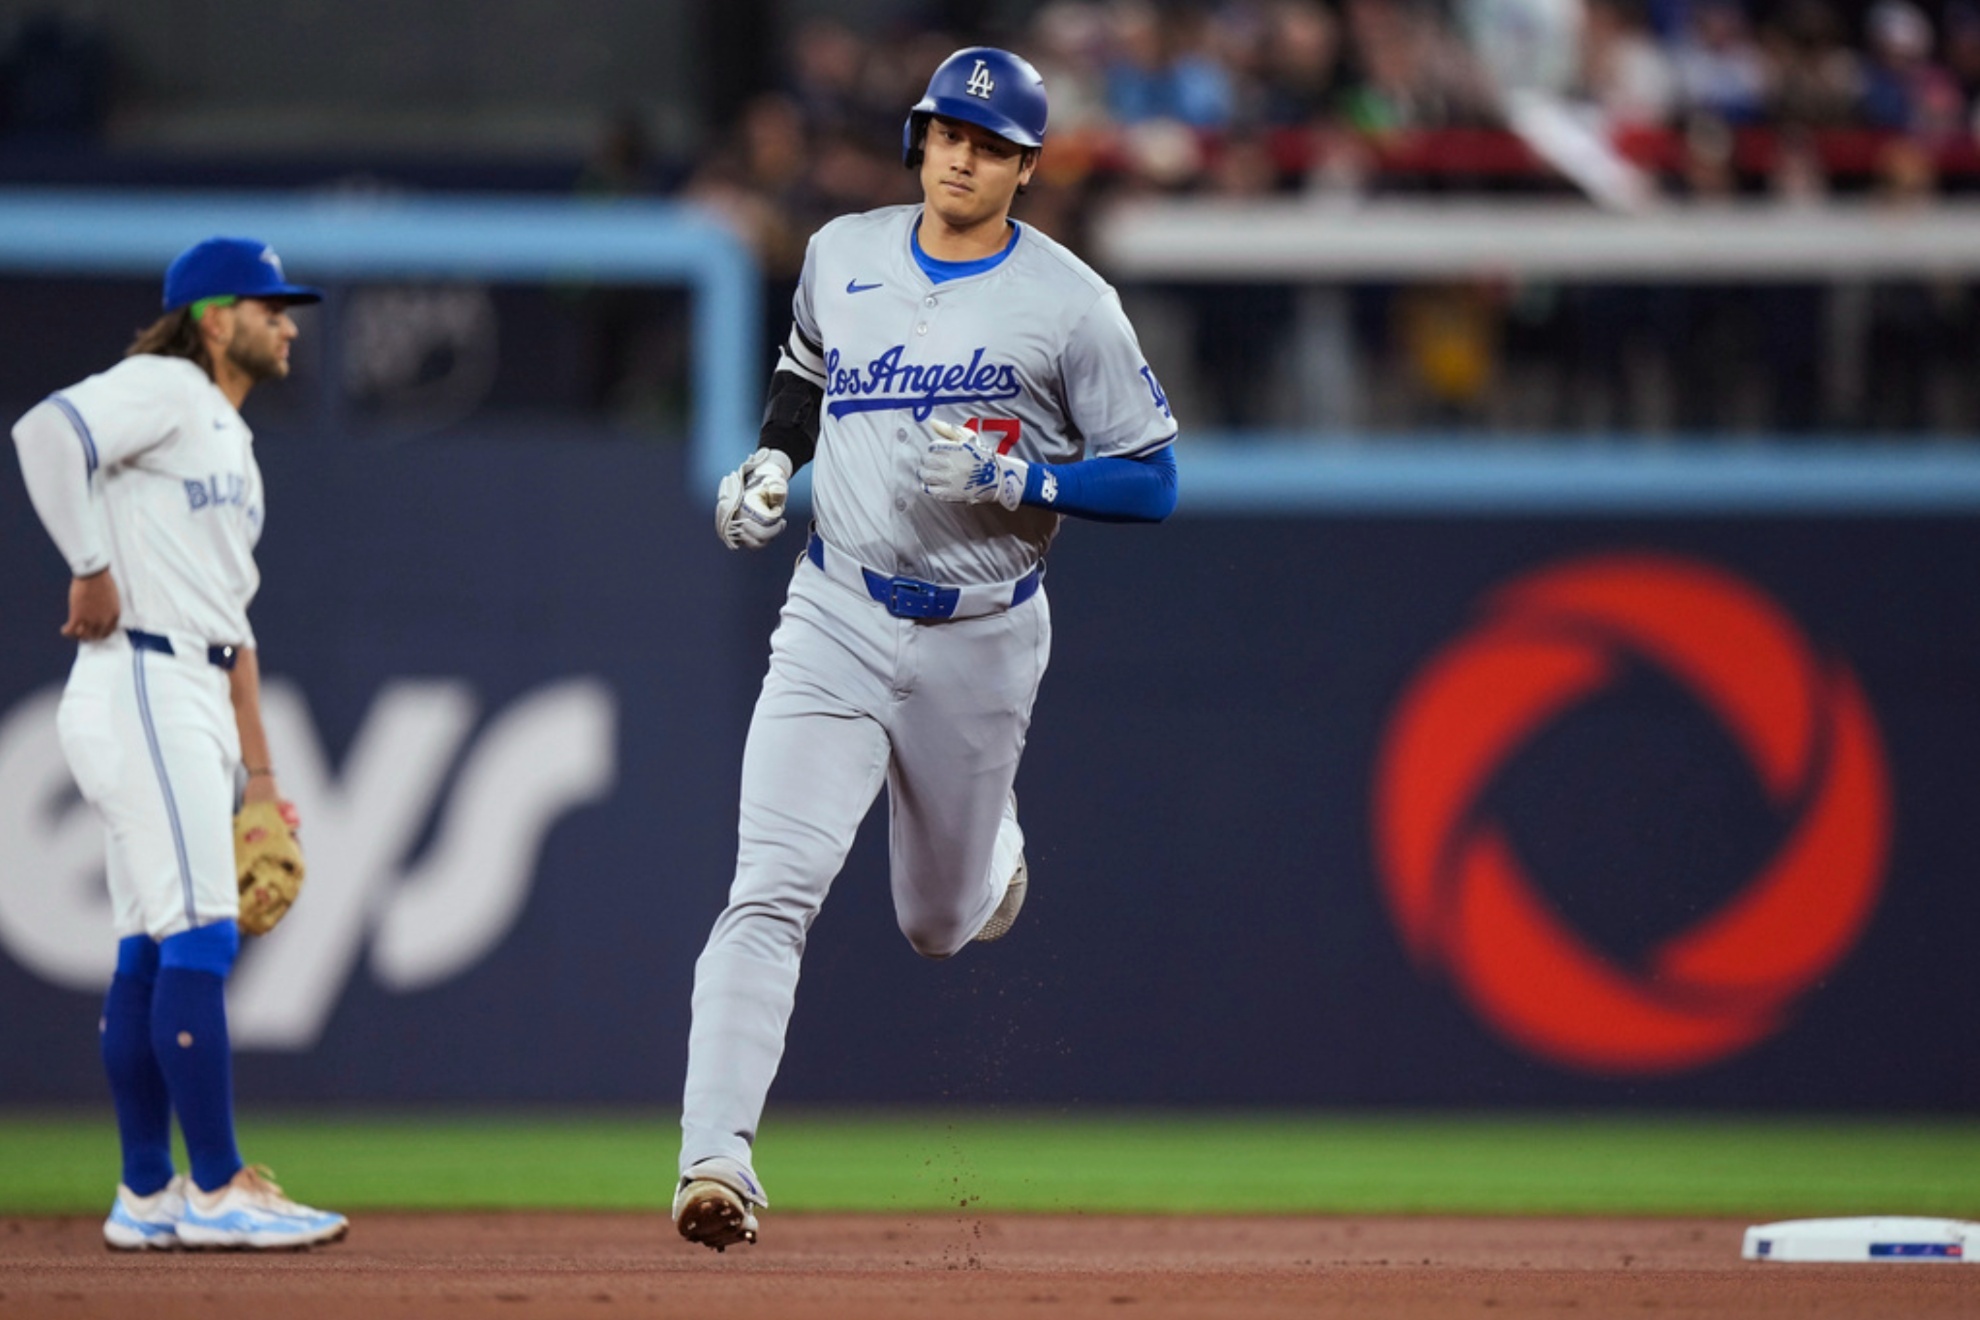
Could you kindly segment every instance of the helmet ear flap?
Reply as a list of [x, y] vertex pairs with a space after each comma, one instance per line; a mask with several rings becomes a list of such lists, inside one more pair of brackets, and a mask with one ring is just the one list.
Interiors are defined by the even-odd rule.
[[903, 133], [903, 163], [907, 169], [919, 169], [924, 156], [924, 145], [929, 115], [922, 112], [911, 112], [904, 124]]

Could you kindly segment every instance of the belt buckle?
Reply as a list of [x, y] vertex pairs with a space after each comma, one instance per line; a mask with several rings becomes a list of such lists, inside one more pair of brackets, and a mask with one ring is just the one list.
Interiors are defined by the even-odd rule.
[[888, 578], [886, 607], [891, 615], [902, 618], [948, 618], [953, 614], [960, 593], [954, 589], [946, 589], [922, 580], [904, 577]]

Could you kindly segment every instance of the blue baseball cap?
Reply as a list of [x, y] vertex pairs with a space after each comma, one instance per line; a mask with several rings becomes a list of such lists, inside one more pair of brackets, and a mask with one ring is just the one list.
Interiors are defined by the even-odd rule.
[[188, 248], [171, 262], [164, 279], [163, 310], [173, 311], [213, 297], [276, 298], [299, 303], [321, 302], [324, 293], [317, 288], [287, 283], [279, 258], [271, 247], [257, 239], [236, 237], [213, 237]]

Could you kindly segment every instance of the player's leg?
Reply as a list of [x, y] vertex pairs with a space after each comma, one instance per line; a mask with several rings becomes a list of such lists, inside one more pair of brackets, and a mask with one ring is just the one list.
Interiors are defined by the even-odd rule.
[[168, 1249], [179, 1245], [177, 1228], [184, 1212], [184, 1178], [175, 1173], [172, 1162], [170, 1096], [151, 1041], [152, 1002], [159, 968], [159, 945], [146, 934], [134, 934], [119, 940], [117, 967], [106, 995], [100, 1027], [101, 1054], [113, 1101], [122, 1155], [122, 1176], [104, 1229], [105, 1243], [118, 1250]]
[[[740, 1218], [766, 1202], [749, 1160], [761, 1112], [782, 1055], [806, 935], [885, 777], [887, 738], [873, 711], [887, 702], [889, 684], [879, 671], [892, 649], [873, 617], [893, 621], [801, 564], [773, 642], [771, 666], [754, 711], [743, 757], [737, 867], [728, 902], [697, 962], [683, 1111], [682, 1192], [675, 1211], [684, 1235], [715, 1246], [742, 1239]], [[710, 1168], [742, 1199], [729, 1207], [704, 1207], [689, 1194]], [[701, 1234], [687, 1216], [703, 1208], [725, 1212], [738, 1221]]]
[[117, 1121], [121, 1154], [121, 1178], [103, 1231], [108, 1245], [121, 1250], [176, 1247], [178, 1222], [183, 1213], [183, 1188], [171, 1162], [171, 1100], [151, 1043], [152, 1002], [159, 968], [159, 946], [144, 930], [143, 914], [126, 861], [129, 839], [120, 841], [111, 821], [133, 814], [123, 798], [134, 795], [123, 783], [127, 757], [118, 740], [117, 696], [126, 677], [126, 667], [101, 644], [81, 647], [58, 712], [58, 730], [67, 763], [85, 799], [92, 805], [105, 826], [107, 875], [115, 927], [122, 935], [99, 1026], [101, 1055]]
[[123, 1185], [138, 1196], [148, 1196], [162, 1189], [173, 1177], [170, 1131], [170, 1098], [150, 1040], [152, 1003], [159, 967], [159, 946], [148, 935], [127, 936], [119, 941], [116, 969], [106, 996], [100, 1027], [100, 1047], [120, 1132]]
[[979, 934], [997, 911], [1023, 843], [1010, 797], [1035, 697], [1050, 655], [1050, 611], [1042, 591], [1025, 604], [996, 616], [919, 627], [915, 643], [913, 694], [890, 723], [894, 752], [889, 777], [892, 884], [897, 920], [916, 951], [933, 958], [948, 957]]
[[193, 1184], [208, 1193], [228, 1185], [244, 1165], [235, 1139], [230, 1045], [225, 1019], [224, 984], [239, 951], [239, 933], [233, 921], [223, 920], [175, 933], [160, 942], [160, 965], [151, 1021], [152, 1044], [176, 1110], [190, 1161]]
[[[181, 1244], [190, 1247], [296, 1248], [336, 1240], [348, 1230], [345, 1217], [291, 1201], [265, 1171], [243, 1161], [236, 1140], [230, 1041], [225, 1006], [225, 984], [239, 954], [240, 938], [236, 920], [227, 916], [174, 932], [160, 941], [160, 967], [153, 1005], [152, 1042], [168, 1087], [191, 1163], [184, 1214], [178, 1229]], [[190, 794], [204, 810], [186, 820], [186, 851], [195, 876], [196, 914], [202, 917], [227, 897], [237, 897], [232, 858], [232, 765]]]
[[195, 660], [122, 646], [115, 658], [123, 679], [109, 688], [107, 728], [120, 755], [97, 791], [117, 874], [146, 934], [158, 944], [158, 959], [148, 1027], [151, 1049], [186, 1144], [192, 1170], [177, 1234], [182, 1245], [269, 1247], [301, 1246], [342, 1236], [344, 1218], [296, 1205], [242, 1159], [235, 1140], [230, 1049], [223, 989], [239, 948], [232, 837], [235, 765], [238, 753], [225, 674]]
[[226, 1185], [243, 1167], [233, 1132], [231, 1056], [225, 1028], [224, 982], [238, 952], [237, 893], [232, 854], [232, 718], [224, 673], [189, 659], [125, 646], [113, 718], [118, 746], [126, 751], [116, 791], [108, 796], [110, 840], [147, 934], [158, 944], [158, 962], [149, 1027], [152, 1047], [185, 1138], [194, 1185], [207, 1191]]

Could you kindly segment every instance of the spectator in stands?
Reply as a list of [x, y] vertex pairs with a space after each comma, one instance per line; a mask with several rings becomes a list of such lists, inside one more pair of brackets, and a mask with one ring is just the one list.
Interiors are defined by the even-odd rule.
[[793, 36], [789, 46], [791, 57], [788, 91], [800, 107], [805, 123], [814, 131], [829, 132], [865, 127], [860, 83], [868, 54], [866, 43], [850, 27], [831, 18], [818, 18], [802, 24]]
[[809, 233], [833, 213], [814, 201], [807, 177], [810, 143], [802, 113], [794, 98], [773, 91], [750, 99], [736, 124], [733, 159], [740, 172], [742, 186], [769, 203], [762, 213], [751, 219], [751, 238], [767, 276], [773, 281], [796, 283]]
[[1733, 126], [1760, 120], [1766, 106], [1767, 69], [1738, 0], [1697, 0], [1690, 10], [1689, 20], [1673, 54], [1682, 101], [1686, 109]]
[[1330, 10], [1315, 0], [1282, 0], [1268, 10], [1256, 71], [1256, 119], [1270, 126], [1301, 127], [1322, 126], [1336, 110], [1341, 92], [1341, 28]]
[[754, 97], [739, 117], [733, 131], [709, 151], [684, 191], [684, 197], [712, 211], [743, 236], [757, 254], [764, 276], [762, 306], [771, 343], [788, 329], [789, 309], [809, 237], [823, 222], [841, 213], [903, 200], [913, 177], [899, 166], [897, 156], [881, 156], [871, 135], [853, 132], [838, 113], [826, 124], [807, 125], [799, 100], [781, 92]]
[[[1500, 122], [1478, 61], [1458, 37], [1448, 0], [1052, 0], [1034, 13], [1027, 37], [1053, 88], [1053, 144], [1041, 165], [1027, 219], [1075, 246], [1096, 196], [1146, 190], [1257, 196], [1275, 192], [1480, 187], [1452, 171], [1452, 155], [1389, 135]], [[1551, 354], [1570, 371], [1555, 424], [1717, 430], [1750, 424], [1797, 430], [1826, 421], [1816, 367], [1832, 291], [1810, 287], [1731, 288], [1708, 281], [1691, 287], [1568, 285], [1559, 291], [1559, 339], [1547, 345], [1509, 338], [1499, 308], [1470, 294], [1402, 299], [1375, 285], [1352, 288], [1356, 342], [1393, 355], [1374, 375], [1414, 380], [1443, 421], [1504, 416], [1504, 391], [1522, 352]], [[1846, 6], [1874, 2], [1885, 99], [1904, 103], [1898, 122], [1917, 129], [1917, 88], [1942, 104], [1931, 75], [1980, 93], [1980, 0], [1955, 0], [1947, 19], [1947, 59], [1967, 51], [1960, 82], [1930, 59], [1930, 31], [1911, 0], [1746, 0], [1772, 15], [1757, 39], [1738, 0], [1586, 0], [1578, 90], [1615, 129], [1649, 134], [1682, 123], [1675, 192], [1705, 202], [1766, 185], [1782, 198], [1823, 194], [1814, 130], [1863, 123], [1866, 59], [1847, 45]], [[786, 278], [803, 236], [825, 215], [899, 200], [906, 179], [895, 163], [901, 107], [919, 95], [918, 72], [980, 34], [914, 31], [883, 37], [820, 20], [793, 39], [787, 98], [749, 107], [735, 141], [710, 154], [690, 192], [739, 219], [776, 277]], [[1176, 340], [1197, 359], [1196, 389], [1219, 424], [1270, 425], [1286, 417], [1286, 343], [1298, 341], [1304, 294], [1236, 284], [1171, 298]], [[1790, 130], [1770, 178], [1735, 177], [1732, 130], [1772, 123]], [[1905, 293], [1878, 294], [1880, 350], [1891, 363], [1913, 317]], [[1656, 41], [1645, 16], [1654, 9], [1682, 27], [1670, 47]], [[1382, 174], [1380, 162], [1402, 152], [1423, 163], [1417, 175]], [[1483, 186], [1524, 186], [1503, 171]]]
[[1153, 120], [1173, 120], [1196, 129], [1222, 129], [1233, 118], [1234, 92], [1228, 73], [1211, 43], [1207, 16], [1201, 11], [1182, 7], [1165, 13], [1148, 5], [1131, 0], [1113, 10], [1114, 48], [1105, 68], [1106, 105], [1115, 122], [1129, 126]]
[[1347, 118], [1363, 131], [1380, 132], [1486, 122], [1494, 118], [1495, 95], [1466, 47], [1440, 16], [1415, 0], [1346, 0], [1347, 24], [1356, 61], [1355, 84], [1347, 99]]
[[888, 39], [864, 43], [853, 97], [859, 113], [852, 130], [864, 135], [874, 153], [890, 158], [900, 174], [899, 151], [904, 108], [917, 102], [925, 92], [928, 70], [976, 38], [960, 38], [944, 29], [928, 28], [911, 30]]
[[[871, 136], [857, 136], [848, 132], [825, 133], [813, 148], [813, 163], [807, 175], [803, 207], [810, 217], [806, 235], [825, 219], [856, 207], [865, 209], [912, 200], [913, 173], [902, 168], [897, 153], [873, 149]], [[888, 143], [897, 148], [898, 137]]]
[[1488, 393], [1498, 373], [1499, 343], [1504, 316], [1503, 297], [1485, 282], [1414, 284], [1403, 291], [1394, 303], [1395, 328], [1418, 400], [1419, 413], [1411, 422], [1434, 427], [1471, 428], [1484, 422], [1489, 403]]
[[1042, 158], [1027, 191], [1024, 221], [1077, 251], [1085, 251], [1085, 219], [1090, 209], [1089, 196], [1103, 157], [1111, 150], [1111, 126], [1105, 107], [1104, 65], [1111, 27], [1102, 9], [1086, 0], [1055, 0], [1032, 16], [1029, 47], [1049, 91], [1052, 150]]
[[1944, 56], [1947, 70], [1959, 90], [1964, 108], [1966, 132], [1980, 137], [1980, 7], [1960, 0], [1948, 6], [1945, 19]]
[[1937, 138], [1956, 130], [1963, 119], [1961, 97], [1951, 75], [1931, 59], [1933, 32], [1927, 15], [1909, 0], [1878, 0], [1865, 19], [1868, 50], [1861, 107], [1862, 117], [1870, 126]]
[[1764, 43], [1771, 64], [1769, 113], [1775, 124], [1800, 128], [1832, 128], [1851, 124], [1864, 89], [1861, 58], [1843, 42], [1843, 24], [1830, 0], [1793, 0], [1765, 30]]
[[1105, 67], [1110, 43], [1110, 22], [1098, 5], [1079, 0], [1055, 0], [1034, 14], [1031, 26], [1032, 63], [1039, 69], [1050, 94], [1050, 128], [1055, 144], [1070, 134], [1077, 135], [1108, 122]]
[[1648, 30], [1639, 0], [1588, 0], [1583, 39], [1583, 95], [1600, 110], [1611, 131], [1654, 129], [1670, 123], [1677, 100], [1676, 74], [1669, 56]]

